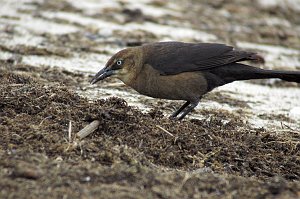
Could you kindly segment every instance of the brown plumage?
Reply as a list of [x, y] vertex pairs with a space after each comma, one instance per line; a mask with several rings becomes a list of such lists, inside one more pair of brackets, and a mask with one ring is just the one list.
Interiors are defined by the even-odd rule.
[[255, 53], [237, 50], [232, 47], [221, 44], [207, 43], [193, 43], [171, 42], [158, 42], [137, 47], [133, 47], [122, 50], [111, 57], [104, 68], [98, 72], [91, 82], [92, 84], [113, 75], [140, 93], [151, 97], [174, 100], [186, 100], [185, 104], [169, 117], [172, 118], [182, 119], [197, 106], [202, 96], [206, 93], [219, 86], [238, 80], [274, 78], [279, 78], [286, 81], [296, 82], [300, 83], [300, 72], [294, 71], [283, 71], [265, 70], [255, 67], [239, 63], [238, 62], [246, 61], [263, 62], [263, 58]]

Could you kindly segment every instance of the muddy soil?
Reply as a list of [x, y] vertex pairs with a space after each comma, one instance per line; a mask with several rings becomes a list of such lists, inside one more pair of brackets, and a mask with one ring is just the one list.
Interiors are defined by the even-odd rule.
[[[300, 70], [299, 8], [278, 4], [264, 5], [261, 0], [176, 1], [104, 1], [100, 4], [95, 1], [29, 0], [17, 4], [12, 1], [1, 2], [12, 10], [0, 10], [0, 181], [0, 198], [275, 198], [300, 198], [300, 142], [299, 121], [294, 117], [290, 117], [289, 112], [300, 98], [297, 84], [280, 81], [258, 80], [248, 82], [245, 90], [256, 84], [270, 93], [274, 87], [287, 92], [285, 106], [281, 109], [259, 105], [275, 97], [269, 94], [249, 93], [237, 89], [217, 90], [204, 97], [202, 106], [194, 111], [192, 116], [180, 122], [170, 120], [166, 116], [182, 103], [151, 99], [138, 95], [115, 79], [107, 79], [99, 86], [90, 86], [89, 82], [92, 76], [107, 59], [111, 55], [121, 48], [161, 40], [178, 40], [192, 42], [221, 42], [260, 52], [266, 57], [266, 64], [260, 67], [290, 70]], [[100, 120], [99, 128], [91, 135], [81, 140], [75, 137], [77, 132], [94, 120]], [[249, 120], [254, 116], [270, 123], [281, 122], [275, 127], [254, 125]], [[135, 101], [147, 107], [133, 106]], [[268, 109], [281, 111], [268, 113]], [[106, 96], [123, 96], [124, 98], [110, 97]], [[213, 103], [219, 106], [207, 107]]]

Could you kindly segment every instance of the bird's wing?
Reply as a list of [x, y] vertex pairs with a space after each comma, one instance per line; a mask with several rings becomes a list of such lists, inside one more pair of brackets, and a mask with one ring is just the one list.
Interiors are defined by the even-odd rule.
[[164, 75], [168, 75], [177, 74], [183, 72], [196, 71], [200, 71], [209, 69], [240, 61], [249, 60], [253, 59], [253, 53], [242, 51], [234, 50], [233, 47], [222, 44], [208, 43], [193, 43], [171, 42], [160, 42], [156, 43], [143, 45], [145, 53], [145, 63], [150, 65]]

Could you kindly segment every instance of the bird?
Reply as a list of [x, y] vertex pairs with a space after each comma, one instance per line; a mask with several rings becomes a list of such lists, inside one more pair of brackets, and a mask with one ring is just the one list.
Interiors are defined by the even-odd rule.
[[[90, 83], [93, 84], [108, 77], [113, 76], [121, 80], [121, 81], [135, 90], [139, 93], [151, 97], [172, 100], [185, 100], [184, 104], [172, 114], [170, 115], [169, 119], [181, 120], [197, 106], [203, 96], [215, 88], [235, 81], [257, 79], [277, 78], [287, 81], [300, 83], [300, 71], [269, 70], [249, 65], [248, 63], [255, 62], [264, 63], [263, 57], [254, 52], [250, 52], [237, 49], [229, 45], [217, 43], [189, 43], [173, 41], [168, 42], [160, 42], [148, 43], [140, 46], [130, 47], [119, 51], [108, 60], [104, 68], [99, 71], [93, 78]], [[246, 64], [242, 61], [251, 61]]]

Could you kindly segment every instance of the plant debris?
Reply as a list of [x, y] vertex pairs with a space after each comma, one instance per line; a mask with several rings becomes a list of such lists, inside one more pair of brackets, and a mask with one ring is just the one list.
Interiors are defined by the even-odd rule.
[[[152, 197], [193, 197], [198, 194], [200, 196], [232, 196], [253, 198], [262, 196], [299, 197], [300, 159], [299, 146], [300, 134], [294, 131], [270, 132], [264, 129], [252, 129], [237, 116], [227, 113], [211, 113], [209, 118], [201, 120], [193, 119], [180, 122], [168, 120], [159, 110], [154, 109], [146, 113], [128, 105], [123, 99], [112, 98], [90, 102], [86, 99], [69, 90], [74, 82], [71, 77], [87, 82], [87, 77], [65, 72], [58, 69], [40, 68], [1, 62], [0, 88], [0, 127], [1, 135], [0, 153], [1, 157], [0, 164], [1, 187], [5, 187], [0, 193], [5, 197], [13, 187], [27, 187], [29, 182], [36, 187], [29, 195], [38, 196], [45, 194], [43, 187], [50, 187], [55, 198], [65, 194], [75, 197], [82, 196], [96, 196], [101, 189], [108, 196], [128, 197], [143, 198], [141, 192]], [[72, 125], [71, 131], [75, 133], [94, 120], [99, 120], [99, 127], [94, 133], [80, 141], [73, 147], [68, 137], [70, 121]], [[20, 196], [27, 193], [26, 189], [19, 192], [11, 192], [11, 196]], [[60, 83], [53, 79], [54, 73], [60, 78]], [[44, 71], [42, 76], [35, 76], [36, 71]], [[228, 122], [224, 123], [221, 117], [226, 117]], [[113, 194], [112, 190], [119, 190]]]

